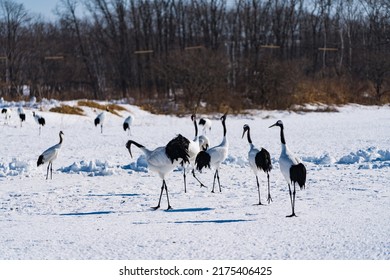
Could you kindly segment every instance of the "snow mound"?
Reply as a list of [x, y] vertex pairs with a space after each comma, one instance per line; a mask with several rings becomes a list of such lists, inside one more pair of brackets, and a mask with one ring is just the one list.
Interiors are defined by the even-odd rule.
[[123, 166], [122, 169], [127, 170], [138, 172], [143, 172], [147, 173], [148, 171], [148, 163], [147, 163], [145, 155], [140, 155], [137, 160], [136, 162], [133, 162], [128, 165]]
[[92, 161], [85, 161], [75, 162], [69, 166], [67, 167], [60, 168], [59, 171], [69, 174], [86, 174], [89, 176], [109, 176], [114, 174], [113, 165], [106, 161], [104, 162], [99, 160], [96, 160]]
[[248, 161], [247, 158], [244, 158], [240, 156], [236, 157], [231, 155], [228, 155], [228, 156], [223, 163], [224, 164], [232, 165], [236, 165], [242, 168], [244, 168], [248, 165]]
[[356, 152], [352, 152], [349, 154], [345, 156], [341, 157], [337, 163], [342, 164], [351, 164], [373, 162], [379, 162], [390, 161], [390, 151], [388, 150], [379, 150], [375, 147], [371, 147], [365, 150], [360, 149]]
[[17, 176], [23, 174], [28, 174], [32, 167], [31, 163], [21, 161], [15, 158], [13, 158], [11, 162], [7, 163], [0, 163], [0, 177], [15, 176]]
[[337, 160], [328, 153], [325, 153], [325, 154], [319, 157], [303, 157], [302, 159], [303, 161], [313, 163], [317, 165], [329, 165], [334, 164]]

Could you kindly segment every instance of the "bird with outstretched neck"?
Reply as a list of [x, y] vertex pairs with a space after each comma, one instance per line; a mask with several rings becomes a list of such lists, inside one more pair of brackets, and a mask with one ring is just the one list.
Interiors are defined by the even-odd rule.
[[181, 135], [179, 135], [171, 140], [166, 146], [162, 146], [155, 149], [151, 150], [140, 144], [130, 139], [126, 144], [126, 146], [132, 158], [131, 145], [134, 145], [141, 149], [141, 151], [145, 154], [147, 163], [150, 170], [157, 173], [163, 181], [160, 194], [158, 205], [151, 208], [155, 210], [160, 207], [161, 200], [163, 192], [165, 189], [168, 205], [167, 211], [168, 210], [172, 209], [169, 200], [168, 192], [168, 188], [166, 182], [166, 176], [177, 166], [182, 162], [189, 163], [189, 157], [188, 150], [189, 140]]

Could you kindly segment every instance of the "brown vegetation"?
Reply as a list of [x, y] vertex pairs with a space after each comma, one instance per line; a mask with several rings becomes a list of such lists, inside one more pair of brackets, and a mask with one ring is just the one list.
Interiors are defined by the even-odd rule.
[[50, 112], [53, 112], [65, 114], [83, 115], [84, 115], [84, 111], [79, 107], [66, 105], [60, 105], [62, 106], [55, 107], [50, 109]]

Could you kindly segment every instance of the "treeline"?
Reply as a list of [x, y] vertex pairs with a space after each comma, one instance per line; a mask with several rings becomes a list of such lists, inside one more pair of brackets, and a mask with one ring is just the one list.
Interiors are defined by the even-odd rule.
[[206, 109], [215, 110], [253, 108], [288, 108], [293, 104], [309, 102], [339, 103], [352, 102], [378, 104], [390, 102], [390, 0], [384, 0], [195, 0], [62, 0], [56, 11], [57, 17], [53, 22], [30, 14], [23, 5], [11, 0], [0, 0], [0, 95], [5, 98], [16, 99], [28, 95], [44, 98], [73, 99], [78, 98], [108, 99], [121, 98], [131, 98], [132, 102], [150, 104], [159, 110], [172, 109], [186, 111]]

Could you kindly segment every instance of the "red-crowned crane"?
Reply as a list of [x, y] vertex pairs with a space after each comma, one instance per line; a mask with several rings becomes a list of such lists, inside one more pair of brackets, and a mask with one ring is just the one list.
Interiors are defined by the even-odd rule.
[[12, 110], [10, 109], [12, 108], [2, 108], [1, 113], [5, 115], [5, 123], [3, 124], [8, 125], [8, 120], [10, 119]]
[[223, 129], [223, 138], [222, 142], [218, 145], [204, 151], [200, 151], [197, 156], [195, 161], [196, 167], [200, 172], [204, 167], [213, 168], [216, 170], [214, 175], [212, 192], [214, 193], [215, 181], [217, 177], [220, 192], [221, 192], [221, 188], [219, 176], [219, 168], [221, 163], [227, 158], [228, 152], [228, 146], [229, 146], [226, 134], [227, 133], [225, 121], [226, 121], [226, 113], [221, 118]]
[[134, 116], [130, 115], [124, 120], [123, 127], [124, 131], [128, 130], [129, 134], [130, 136], [131, 134], [131, 127], [134, 121]]
[[[284, 135], [284, 128], [282, 120], [278, 120], [275, 124], [270, 126], [270, 128], [276, 126], [280, 127], [280, 136], [282, 149], [281, 154], [279, 159], [279, 163], [281, 172], [288, 184], [289, 190], [290, 199], [292, 210], [292, 214], [286, 217], [291, 217], [296, 216], [295, 211], [295, 198], [296, 190], [295, 185], [297, 182], [301, 189], [305, 187], [306, 177], [306, 169], [301, 160], [292, 153], [287, 147]], [[291, 184], [293, 184], [293, 191], [291, 191]]]
[[21, 128], [23, 123], [26, 119], [26, 115], [24, 110], [23, 107], [18, 107], [17, 111], [20, 119], [21, 126]]
[[243, 131], [242, 138], [244, 137], [245, 133], [247, 133], [247, 137], [250, 148], [248, 154], [248, 158], [249, 164], [256, 177], [257, 186], [258, 190], [259, 201], [258, 205], [262, 205], [261, 201], [259, 181], [258, 180], [258, 171], [260, 170], [264, 171], [267, 175], [268, 183], [268, 195], [267, 200], [269, 205], [272, 200], [270, 193], [270, 189], [269, 174], [272, 168], [271, 158], [269, 153], [266, 149], [262, 148], [260, 150], [255, 147], [252, 142], [250, 134], [250, 127], [246, 123], [243, 127]]
[[46, 124], [45, 119], [41, 116], [37, 114], [34, 112], [33, 111], [33, 115], [36, 122], [39, 126], [39, 136], [41, 133], [41, 127], [42, 127]]
[[211, 130], [212, 122], [209, 118], [201, 118], [199, 121], [199, 125], [203, 126], [203, 130], [204, 134], [206, 134], [208, 130], [209, 131]]
[[147, 149], [146, 147], [130, 139], [126, 144], [126, 146], [132, 158], [131, 147], [132, 143], [133, 144], [142, 150], [146, 157], [146, 160], [151, 171], [156, 172], [160, 177], [163, 180], [158, 204], [156, 207], [151, 208], [155, 210], [160, 207], [161, 200], [164, 189], [165, 189], [167, 198], [168, 206], [167, 210], [173, 209], [172, 208], [169, 201], [168, 188], [165, 180], [167, 175], [178, 165], [182, 162], [187, 163], [189, 162], [188, 148], [189, 144], [189, 140], [186, 138], [179, 134], [179, 135], [170, 141], [166, 146], [162, 146], [152, 150]]
[[94, 121], [95, 127], [99, 125], [100, 124], [101, 129], [101, 133], [103, 133], [103, 126], [105, 119], [106, 115], [106, 111], [109, 112], [108, 106], [107, 106], [105, 111], [103, 111], [97, 115], [97, 116]]
[[48, 179], [49, 171], [50, 168], [50, 176], [52, 180], [52, 165], [53, 161], [57, 158], [62, 146], [63, 138], [64, 133], [61, 130], [59, 133], [60, 140], [59, 143], [49, 148], [42, 153], [39, 157], [37, 162], [37, 166], [39, 166], [45, 163], [48, 163], [47, 170], [47, 174], [46, 179]]

